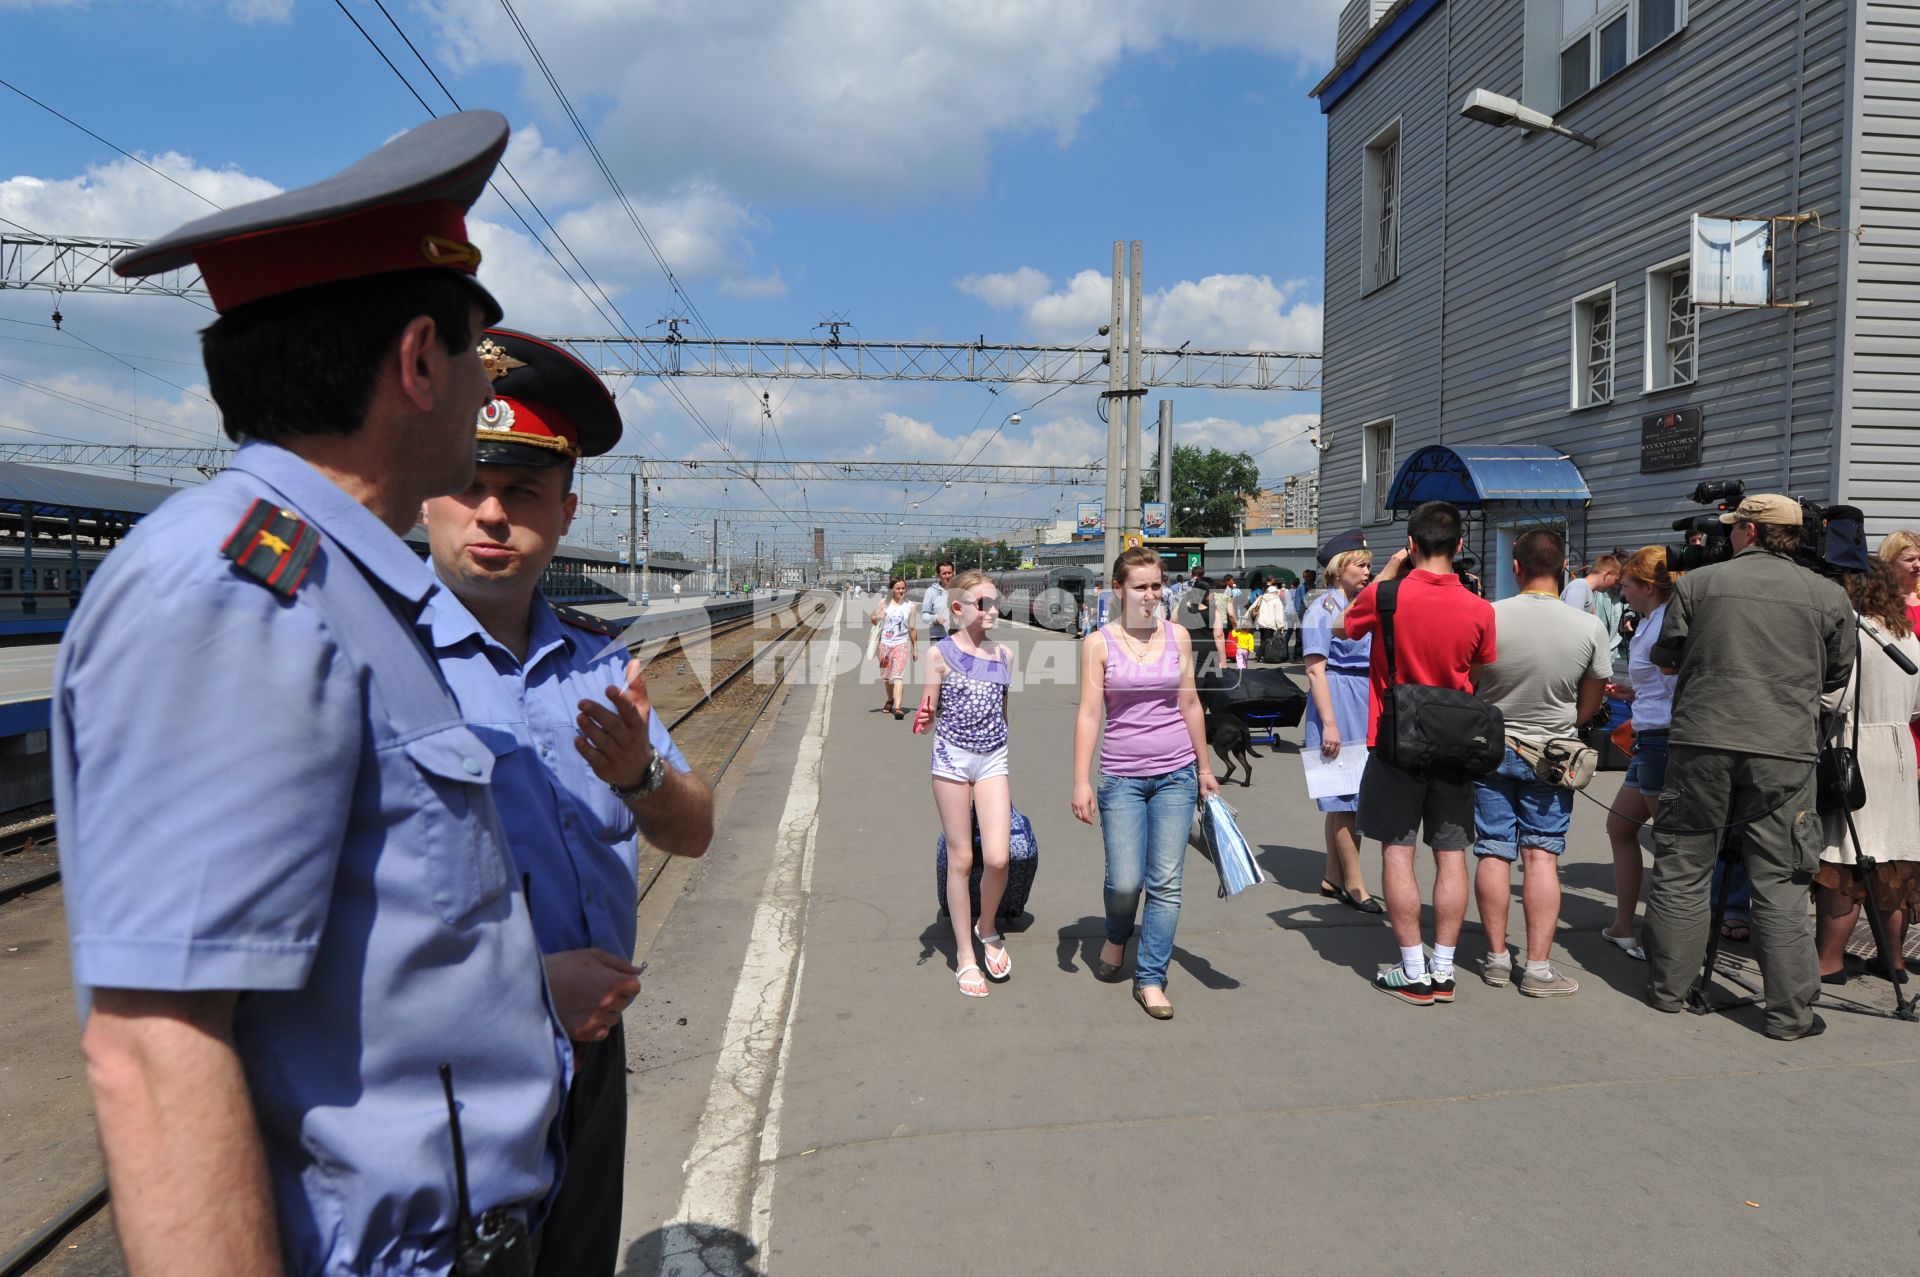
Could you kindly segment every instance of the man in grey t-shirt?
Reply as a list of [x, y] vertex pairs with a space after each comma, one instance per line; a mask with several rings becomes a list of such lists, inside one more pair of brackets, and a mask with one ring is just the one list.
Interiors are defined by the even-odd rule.
[[1505, 943], [1513, 862], [1520, 859], [1525, 869], [1526, 968], [1520, 980], [1521, 993], [1536, 997], [1565, 996], [1577, 991], [1577, 983], [1551, 967], [1550, 952], [1560, 906], [1558, 863], [1571, 821], [1573, 791], [1541, 781], [1513, 747], [1514, 741], [1536, 750], [1551, 739], [1568, 737], [1599, 708], [1611, 669], [1611, 639], [1599, 618], [1561, 603], [1557, 583], [1565, 546], [1558, 535], [1544, 528], [1523, 533], [1514, 543], [1514, 572], [1523, 592], [1493, 605], [1500, 660], [1483, 671], [1476, 692], [1504, 714], [1509, 745], [1501, 767], [1475, 786], [1476, 896], [1490, 951], [1481, 971], [1484, 982], [1499, 988], [1512, 980], [1512, 962]]

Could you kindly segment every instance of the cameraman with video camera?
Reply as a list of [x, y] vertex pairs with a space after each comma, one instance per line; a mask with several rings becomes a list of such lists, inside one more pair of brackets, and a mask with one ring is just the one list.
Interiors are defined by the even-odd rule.
[[1752, 888], [1752, 931], [1764, 981], [1767, 1036], [1788, 1041], [1817, 1034], [1826, 1026], [1810, 1009], [1820, 985], [1807, 896], [1824, 838], [1815, 800], [1815, 765], [1820, 746], [1821, 695], [1845, 687], [1855, 658], [1852, 609], [1842, 588], [1793, 561], [1806, 545], [1801, 503], [1782, 495], [1756, 493], [1721, 515], [1733, 553], [1731, 559], [1689, 573], [1678, 581], [1651, 657], [1664, 673], [1677, 673], [1667, 775], [1654, 828], [1655, 862], [1645, 911], [1650, 1003], [1662, 1012], [1680, 1012], [1704, 964], [1710, 914], [1709, 879], [1728, 827], [1740, 829]]

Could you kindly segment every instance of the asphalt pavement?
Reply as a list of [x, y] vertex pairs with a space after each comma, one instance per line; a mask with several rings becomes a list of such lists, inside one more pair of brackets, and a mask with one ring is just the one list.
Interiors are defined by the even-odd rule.
[[[1470, 973], [1485, 944], [1470, 912], [1456, 1003], [1412, 1008], [1372, 990], [1371, 972], [1397, 955], [1385, 922], [1319, 896], [1322, 818], [1305, 795], [1294, 728], [1227, 795], [1273, 881], [1222, 901], [1211, 865], [1192, 854], [1168, 990], [1177, 1018], [1157, 1023], [1088, 968], [1100, 942], [1102, 843], [1069, 814], [1074, 643], [1009, 626], [1028, 679], [1013, 695], [1013, 801], [1033, 821], [1042, 858], [1027, 925], [1010, 939], [1013, 979], [972, 1001], [954, 987], [948, 924], [936, 915], [927, 739], [881, 712], [870, 664], [794, 690], [729, 802], [714, 847], [652, 930], [646, 991], [629, 1014], [633, 1100], [624, 1273], [822, 1274], [1305, 1272], [1365, 1273], [1892, 1272], [1910, 1269], [1918, 1239], [1907, 1131], [1920, 1089], [1920, 1027], [1826, 1009], [1827, 1035], [1788, 1045], [1763, 1038], [1757, 1009], [1704, 1017], [1659, 1015], [1641, 1001], [1646, 969], [1597, 937], [1612, 911], [1610, 858], [1600, 824], [1620, 774], [1602, 774], [1576, 808], [1555, 961], [1582, 984], [1575, 997], [1542, 1001], [1484, 986]], [[841, 661], [854, 667], [864, 624], [837, 633]], [[1867, 980], [1848, 989], [1884, 1006], [1886, 985]], [[1363, 854], [1369, 886], [1379, 890], [1378, 846]]]

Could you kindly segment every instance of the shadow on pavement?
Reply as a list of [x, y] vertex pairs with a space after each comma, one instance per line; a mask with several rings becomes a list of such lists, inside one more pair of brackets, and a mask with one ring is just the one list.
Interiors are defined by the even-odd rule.
[[655, 1277], [669, 1258], [677, 1260], [676, 1271], [708, 1274], [712, 1277], [765, 1277], [764, 1271], [748, 1262], [758, 1253], [752, 1242], [743, 1235], [723, 1227], [693, 1223], [674, 1223], [649, 1233], [637, 1240], [629, 1249], [619, 1273], [620, 1277]]

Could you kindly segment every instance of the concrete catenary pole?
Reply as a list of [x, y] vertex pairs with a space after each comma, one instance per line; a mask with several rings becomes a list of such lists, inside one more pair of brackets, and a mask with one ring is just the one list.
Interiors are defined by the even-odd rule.
[[643, 467], [639, 477], [641, 501], [639, 552], [640, 576], [640, 602], [644, 607], [650, 600], [650, 494], [647, 477]]
[[1126, 453], [1123, 506], [1125, 513], [1123, 532], [1138, 535], [1141, 531], [1142, 397], [1142, 296], [1143, 260], [1142, 241], [1134, 240], [1130, 245], [1128, 325], [1129, 337], [1126, 409]]
[[638, 550], [636, 507], [636, 475], [629, 475], [629, 526], [627, 538], [627, 594], [629, 603], [638, 602], [638, 591], [636, 581]]
[[1173, 400], [1163, 399], [1159, 401], [1158, 450], [1158, 476], [1155, 499], [1168, 504], [1168, 525], [1170, 534], [1173, 521], [1173, 511], [1171, 505], [1173, 441]]
[[1125, 335], [1123, 326], [1125, 243], [1116, 239], [1112, 246], [1112, 264], [1108, 362], [1106, 480], [1103, 526], [1102, 554], [1097, 573], [1103, 586], [1119, 548], [1124, 472], [1124, 416], [1121, 393], [1125, 384], [1122, 363], [1125, 347]]

